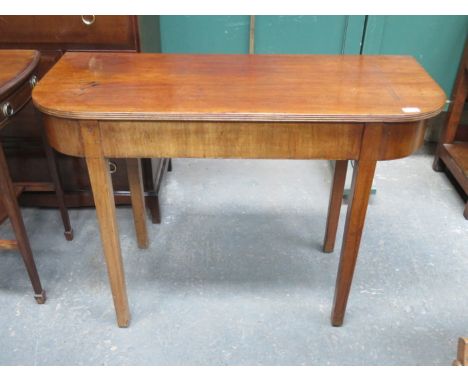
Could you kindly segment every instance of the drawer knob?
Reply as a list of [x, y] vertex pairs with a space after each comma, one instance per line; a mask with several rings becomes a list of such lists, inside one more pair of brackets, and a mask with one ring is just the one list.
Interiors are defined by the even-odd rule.
[[81, 18], [82, 22], [86, 25], [90, 26], [91, 25], [95, 22], [96, 18], [95, 15], [90, 15], [86, 16], [82, 15]]
[[109, 160], [109, 170], [110, 174], [112, 174], [116, 172], [117, 171], [117, 167], [115, 163], [114, 162], [110, 162]]
[[30, 83], [31, 88], [34, 88], [37, 84], [38, 80], [36, 75], [33, 75], [30, 79], [29, 83]]
[[8, 102], [2, 106], [2, 111], [5, 117], [10, 117], [14, 114], [14, 110], [12, 105]]

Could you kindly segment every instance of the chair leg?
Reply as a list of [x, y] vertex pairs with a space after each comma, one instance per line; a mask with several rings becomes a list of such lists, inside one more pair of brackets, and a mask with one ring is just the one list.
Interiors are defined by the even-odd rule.
[[465, 219], [467, 219], [468, 221], [468, 200], [465, 205], [464, 211], [464, 215]]
[[65, 204], [64, 197], [64, 193], [62, 187], [57, 164], [55, 152], [53, 150], [46, 139], [44, 131], [42, 131], [42, 136], [43, 144], [45, 151], [50, 174], [54, 185], [57, 201], [64, 227], [64, 235], [67, 241], [71, 241], [73, 238], [73, 230], [70, 223], [69, 215], [68, 210]]
[[3, 203], [11, 223], [17, 242], [18, 247], [30, 278], [34, 292], [34, 296], [38, 304], [43, 304], [46, 299], [46, 294], [42, 287], [30, 246], [29, 241], [13, 187], [9, 173], [3, 149], [0, 144], [0, 192]]
[[334, 248], [340, 212], [343, 196], [348, 164], [348, 160], [336, 160], [335, 165], [334, 176], [331, 190], [325, 236], [323, 248], [323, 251], [328, 253], [333, 252]]
[[170, 172], [172, 171], [172, 159], [170, 158], [168, 158], [168, 164], [167, 171]]

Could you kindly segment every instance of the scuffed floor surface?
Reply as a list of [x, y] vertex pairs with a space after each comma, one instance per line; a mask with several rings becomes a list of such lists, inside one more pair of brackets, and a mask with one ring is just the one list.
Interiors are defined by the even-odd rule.
[[[426, 149], [409, 158], [378, 164], [375, 184], [378, 192], [372, 198], [344, 326], [340, 328], [331, 327], [329, 320], [346, 208], [342, 208], [337, 248], [332, 255], [320, 251], [324, 231], [331, 177], [328, 161], [174, 160], [174, 170], [164, 181], [161, 198], [163, 220], [161, 225], [149, 225], [151, 244], [148, 250], [137, 250], [130, 208], [118, 208], [118, 214], [132, 319], [129, 329], [117, 329], [99, 237], [94, 209], [70, 210], [75, 236], [73, 242], [65, 242], [58, 211], [24, 208], [23, 213], [39, 272], [49, 298], [44, 306], [35, 305], [30, 284], [19, 255], [11, 250], [0, 253], [0, 364], [11, 365], [449, 365], [455, 357], [457, 337], [468, 335], [468, 223], [462, 216], [463, 201], [444, 175], [431, 170], [432, 157]], [[4, 223], [0, 231], [1, 237], [11, 237], [10, 224]]]

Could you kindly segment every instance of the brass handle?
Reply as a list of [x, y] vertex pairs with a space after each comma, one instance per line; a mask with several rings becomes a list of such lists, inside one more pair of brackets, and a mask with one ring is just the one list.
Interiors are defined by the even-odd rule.
[[90, 26], [91, 25], [95, 22], [96, 18], [95, 15], [90, 15], [86, 16], [82, 15], [81, 18], [82, 22], [86, 25]]
[[116, 172], [117, 171], [117, 167], [115, 163], [113, 162], [109, 162], [109, 170], [110, 174], [112, 174]]
[[12, 105], [8, 102], [2, 106], [2, 111], [5, 117], [10, 117], [14, 114], [14, 110]]
[[30, 78], [29, 82], [32, 89], [33, 88], [37, 85], [38, 79], [36, 75], [34, 75]]

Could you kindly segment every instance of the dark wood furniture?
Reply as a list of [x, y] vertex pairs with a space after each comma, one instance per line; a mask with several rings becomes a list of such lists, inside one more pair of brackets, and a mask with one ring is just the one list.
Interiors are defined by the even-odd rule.
[[[320, 159], [344, 161], [356, 161], [339, 265], [332, 316], [332, 325], [342, 325], [361, 238], [373, 176], [378, 161], [406, 157], [422, 145], [427, 120], [440, 112], [445, 103], [445, 94], [413, 57], [399, 56], [226, 55], [202, 55], [66, 53], [33, 91], [34, 104], [43, 113], [49, 142], [59, 153], [86, 158], [95, 200], [103, 247], [119, 326], [127, 327], [130, 318], [112, 188], [108, 167], [109, 158], [133, 158], [148, 157]], [[333, 193], [337, 196], [342, 190], [342, 181], [335, 181]], [[331, 226], [337, 219], [329, 219], [329, 232], [337, 232]], [[332, 203], [333, 217], [339, 203]]]
[[[30, 100], [32, 88], [35, 84], [35, 71], [39, 62], [40, 52], [27, 50], [23, 51], [13, 50], [0, 51], [0, 128], [4, 127], [17, 112]], [[19, 249], [32, 284], [36, 301], [41, 304], [45, 302], [46, 296], [40, 281], [23, 221], [18, 205], [17, 198], [18, 193], [22, 191], [24, 187], [20, 184], [15, 188], [11, 180], [3, 149], [0, 144], [0, 195], [3, 208], [12, 225], [16, 240], [0, 240], [0, 248], [7, 249]]]
[[[457, 140], [457, 131], [460, 126], [460, 122], [465, 104], [468, 97], [468, 41], [467, 41], [460, 65], [452, 96], [453, 101], [450, 106], [448, 113], [447, 120], [437, 147], [433, 167], [435, 171], [442, 171], [445, 169], [451, 173], [465, 193], [468, 194], [468, 142]], [[464, 210], [464, 217], [468, 220], [468, 201], [467, 199]]]
[[[36, 49], [42, 52], [37, 74], [40, 79], [49, 70], [66, 51], [117, 51], [136, 52], [140, 51], [138, 20], [136, 16], [0, 16], [0, 48]], [[50, 156], [47, 149], [43, 147], [41, 134], [42, 121], [30, 102], [23, 111], [4, 132], [3, 142], [12, 178], [16, 182], [50, 182], [50, 173], [47, 161]], [[81, 159], [69, 157], [57, 154], [58, 167], [57, 174], [61, 177], [66, 207], [94, 206], [85, 162]], [[158, 196], [162, 175], [169, 165], [169, 160], [145, 159], [141, 163], [147, 205], [151, 212], [153, 223], [160, 223]], [[111, 159], [111, 166], [113, 171], [112, 178], [117, 204], [130, 204], [130, 197], [126, 162], [120, 159]], [[48, 190], [27, 189], [20, 198], [20, 204], [26, 206], [57, 207], [57, 199], [52, 191], [46, 192], [37, 192]]]

